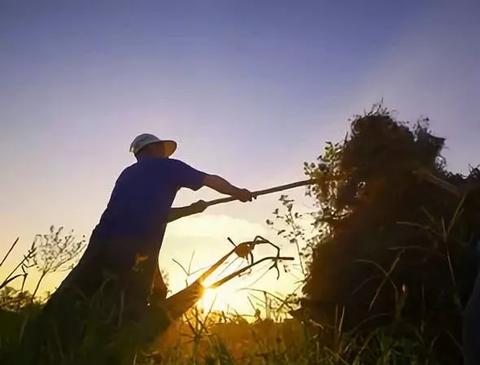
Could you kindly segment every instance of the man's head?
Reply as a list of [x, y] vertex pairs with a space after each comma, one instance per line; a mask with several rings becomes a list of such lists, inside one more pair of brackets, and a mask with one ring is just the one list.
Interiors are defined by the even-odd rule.
[[177, 145], [175, 141], [169, 140], [161, 140], [157, 137], [151, 134], [141, 134], [136, 137], [132, 142], [130, 148], [130, 152], [133, 152], [138, 161], [139, 160], [144, 157], [167, 158], [175, 152]]

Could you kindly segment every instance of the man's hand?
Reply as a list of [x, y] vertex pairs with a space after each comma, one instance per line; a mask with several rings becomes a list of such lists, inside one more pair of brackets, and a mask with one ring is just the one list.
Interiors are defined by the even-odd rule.
[[203, 200], [200, 200], [196, 202], [191, 204], [189, 208], [190, 208], [190, 214], [195, 214], [203, 212], [208, 207], [207, 203]]
[[249, 190], [245, 189], [238, 189], [238, 191], [234, 196], [234, 197], [243, 202], [245, 202], [252, 201], [252, 200], [254, 197], [252, 193]]
[[206, 202], [202, 200], [200, 200], [188, 206], [176, 208], [171, 208], [167, 218], [167, 222], [171, 222], [180, 218], [199, 213], [203, 212], [208, 206]]

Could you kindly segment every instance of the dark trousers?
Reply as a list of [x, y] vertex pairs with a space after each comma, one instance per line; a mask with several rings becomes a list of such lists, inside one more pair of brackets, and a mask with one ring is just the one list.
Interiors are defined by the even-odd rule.
[[[139, 340], [141, 336], [134, 336], [132, 331], [122, 338], [122, 329], [133, 327], [145, 321], [148, 310], [148, 303], [151, 292], [154, 275], [156, 276], [156, 287], [165, 286], [159, 274], [157, 261], [158, 249], [150, 241], [130, 239], [102, 240], [93, 235], [86, 250], [78, 264], [69, 274], [49, 300], [35, 324], [33, 332], [38, 332], [36, 337], [37, 359], [36, 364], [85, 364], [93, 361], [99, 364], [120, 364], [118, 357], [128, 357], [129, 346], [135, 347], [134, 342]], [[112, 350], [100, 353], [100, 348]], [[41, 339], [37, 336], [41, 331]], [[163, 315], [156, 313], [157, 317]]]

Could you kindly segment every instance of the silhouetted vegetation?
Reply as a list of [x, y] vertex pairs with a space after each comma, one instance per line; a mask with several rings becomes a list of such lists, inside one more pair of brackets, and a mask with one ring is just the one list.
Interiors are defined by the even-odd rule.
[[[308, 237], [298, 222], [306, 216], [295, 212], [294, 203], [286, 197], [282, 197], [286, 213], [278, 214], [290, 227], [284, 234], [294, 242], [302, 239], [307, 248], [304, 253], [307, 259], [308, 270], [303, 289], [305, 296], [301, 302], [303, 315], [319, 324], [322, 329], [319, 333], [327, 344], [333, 347], [337, 346], [335, 335], [340, 331], [346, 331], [355, 337], [355, 342], [364, 342], [365, 363], [370, 363], [383, 346], [405, 355], [401, 348], [406, 343], [418, 360], [451, 364], [461, 362], [461, 313], [471, 290], [476, 273], [476, 247], [479, 225], [478, 207], [480, 174], [476, 168], [467, 176], [451, 173], [446, 168], [446, 161], [441, 155], [444, 139], [432, 135], [426, 118], [413, 124], [396, 121], [390, 112], [381, 106], [376, 106], [371, 112], [353, 119], [350, 131], [343, 142], [327, 144], [323, 154], [314, 163], [305, 163], [305, 173], [320, 182], [310, 187], [307, 194], [313, 198], [317, 209], [309, 215], [313, 219], [314, 235]], [[344, 359], [348, 363], [359, 355], [354, 345]]]

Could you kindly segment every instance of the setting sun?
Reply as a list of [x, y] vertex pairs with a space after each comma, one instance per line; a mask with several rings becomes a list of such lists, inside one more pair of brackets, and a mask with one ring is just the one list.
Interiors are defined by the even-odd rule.
[[204, 294], [198, 303], [199, 307], [206, 312], [223, 312], [227, 314], [232, 314], [239, 313], [247, 319], [254, 316], [255, 309], [253, 307], [253, 302], [249, 302], [249, 296], [246, 291], [236, 290], [234, 285], [215, 288], [206, 288]]
[[210, 288], [206, 288], [204, 293], [199, 303], [199, 305], [202, 309], [206, 311], [215, 310], [222, 310], [220, 311], [226, 310], [230, 302], [229, 298], [221, 293], [222, 291], [226, 291], [219, 288], [214, 289]]
[[242, 293], [238, 285], [235, 285], [233, 282], [216, 288], [209, 287], [207, 286], [202, 297], [198, 303], [198, 306], [207, 312], [212, 311], [233, 313], [238, 312], [244, 314], [248, 314], [252, 311], [252, 307], [248, 303], [245, 292]]

